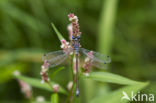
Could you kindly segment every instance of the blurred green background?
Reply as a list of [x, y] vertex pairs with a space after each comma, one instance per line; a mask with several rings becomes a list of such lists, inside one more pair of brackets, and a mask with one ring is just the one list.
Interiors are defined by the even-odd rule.
[[[67, 15], [72, 12], [76, 14], [79, 18], [80, 27], [82, 35], [81, 45], [85, 48], [98, 51], [102, 53], [111, 54], [112, 62], [109, 66], [109, 72], [115, 73], [134, 80], [143, 81], [150, 81], [150, 85], [141, 91], [147, 93], [151, 93], [156, 94], [156, 47], [156, 0], [1, 0], [0, 3], [0, 103], [23, 103], [28, 101], [21, 92], [18, 82], [12, 78], [12, 72], [18, 69], [20, 71], [25, 75], [31, 77], [40, 78], [40, 67], [42, 63], [41, 58], [43, 54], [47, 52], [59, 50], [60, 48], [60, 43], [55, 33], [52, 29], [50, 24], [52, 21], [67, 40], [68, 36], [67, 26], [69, 23]], [[82, 95], [79, 101], [82, 101], [79, 103], [84, 103], [95, 94], [87, 91], [88, 90], [96, 90], [95, 87], [88, 84], [89, 83], [93, 85], [92, 81], [86, 81], [86, 85], [83, 80], [83, 84], [81, 81]], [[65, 87], [70, 79], [71, 81], [71, 75], [68, 69], [63, 69], [54, 79]], [[37, 96], [42, 95], [47, 99], [45, 100], [50, 100], [50, 92], [33, 88], [34, 99]], [[118, 88], [121, 86], [110, 84], [108, 86], [109, 90], [113, 90]], [[106, 89], [101, 85], [102, 90]], [[64, 98], [65, 98], [62, 94], [62, 102]]]

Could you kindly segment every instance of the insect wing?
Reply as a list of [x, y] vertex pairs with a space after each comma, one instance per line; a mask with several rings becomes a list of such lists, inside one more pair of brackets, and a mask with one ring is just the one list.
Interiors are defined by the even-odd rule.
[[50, 64], [51, 67], [54, 67], [62, 63], [68, 58], [68, 54], [64, 53], [64, 51], [62, 50], [58, 50], [60, 51], [56, 51], [45, 54], [42, 58], [43, 61], [47, 60]]
[[111, 58], [109, 56], [102, 54], [101, 54], [97, 52], [86, 50], [88, 49], [81, 48], [80, 51], [81, 52], [90, 59], [91, 59], [91, 65], [97, 67], [98, 68], [105, 69], [106, 67], [105, 63], [106, 64], [107, 64], [111, 62]]

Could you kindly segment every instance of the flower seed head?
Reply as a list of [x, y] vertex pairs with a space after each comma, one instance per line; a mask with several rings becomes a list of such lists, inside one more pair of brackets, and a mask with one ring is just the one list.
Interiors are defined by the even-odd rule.
[[54, 92], [57, 93], [59, 90], [59, 85], [58, 84], [54, 84], [53, 87]]
[[84, 71], [85, 73], [89, 73], [90, 72], [90, 68], [92, 63], [92, 59], [90, 58], [93, 58], [93, 51], [89, 51], [91, 52], [88, 52], [89, 57], [86, 57], [83, 65]]
[[70, 23], [71, 21], [72, 26], [73, 36], [77, 37], [78, 36], [81, 34], [79, 28], [78, 17], [76, 16], [72, 13], [71, 12], [68, 16]]
[[48, 82], [49, 81], [48, 72], [50, 64], [47, 60], [45, 60], [43, 65], [41, 66], [41, 70], [40, 75], [42, 76], [42, 80], [41, 83]]
[[41, 66], [42, 70], [47, 69], [48, 69], [50, 65], [48, 61], [46, 60], [45, 60], [43, 65]]
[[18, 80], [19, 83], [21, 88], [22, 93], [24, 93], [26, 97], [26, 98], [30, 99], [32, 96], [32, 87], [28, 84], [21, 80]]
[[62, 44], [61, 47], [64, 51], [66, 54], [71, 54], [72, 50], [72, 48], [69, 44], [69, 42], [68, 42], [64, 39], [62, 40], [61, 41]]
[[69, 24], [67, 27], [68, 32], [70, 41], [72, 40], [73, 30], [72, 24]]
[[73, 18], [75, 15], [72, 13], [68, 14], [69, 19], [70, 18]]

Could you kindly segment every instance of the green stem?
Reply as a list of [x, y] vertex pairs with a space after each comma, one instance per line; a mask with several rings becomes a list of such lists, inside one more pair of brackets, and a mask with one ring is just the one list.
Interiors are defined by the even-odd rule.
[[98, 43], [99, 41], [98, 46], [99, 46], [98, 48], [100, 52], [106, 54], [110, 53], [112, 46], [113, 39], [114, 35], [113, 35], [115, 20], [116, 15], [117, 7], [118, 0], [105, 0], [105, 2], [104, 2], [102, 11], [101, 16], [99, 23], [99, 35], [98, 40], [99, 38]]
[[69, 93], [69, 95], [66, 101], [66, 103], [72, 103], [73, 97], [74, 87], [76, 83], [76, 79], [75, 81], [74, 79], [72, 87]]
[[76, 81], [73, 69], [73, 60], [74, 56], [72, 55], [70, 58], [71, 64], [71, 68], [73, 80], [73, 84], [71, 90], [70, 89], [69, 94], [67, 98], [66, 103], [72, 103], [73, 97], [74, 87], [76, 83]]
[[53, 92], [53, 88], [52, 85], [49, 81], [45, 82], [49, 85]]

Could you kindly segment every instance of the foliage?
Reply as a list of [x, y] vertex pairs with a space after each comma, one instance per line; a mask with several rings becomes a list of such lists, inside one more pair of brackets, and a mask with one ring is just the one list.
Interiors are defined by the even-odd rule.
[[[66, 1], [54, 0], [1, 0], [0, 5], [0, 46], [1, 46], [0, 53], [0, 70], [1, 74], [0, 87], [0, 94], [2, 95], [0, 98], [0, 102], [10, 103], [10, 101], [17, 103], [23, 103], [28, 102], [20, 91], [18, 84], [15, 79], [12, 78], [12, 73], [15, 69], [20, 71], [25, 74], [16, 78], [23, 80], [33, 86], [34, 96], [43, 95], [48, 102], [53, 98], [60, 103], [62, 103], [65, 99], [66, 95], [58, 93], [58, 94], [43, 90], [50, 90], [48, 86], [40, 84], [40, 76], [41, 56], [46, 52], [52, 51], [60, 49], [60, 44], [58, 38], [51, 29], [50, 23], [52, 22], [57, 26], [55, 27], [55, 33], [59, 30], [63, 37], [68, 38], [66, 27], [67, 25], [67, 13], [73, 12], [78, 15], [82, 33], [82, 46], [89, 49], [97, 49], [102, 53], [110, 53], [113, 62], [108, 67], [108, 71], [99, 71], [94, 70], [88, 77], [81, 75], [80, 84], [80, 91], [81, 93], [79, 98], [74, 98], [75, 103], [96, 103], [94, 102], [116, 103], [120, 102], [123, 90], [128, 93], [132, 90], [136, 92], [141, 90], [146, 93], [156, 93], [155, 77], [156, 68], [155, 61], [156, 56], [155, 53], [155, 28], [156, 20], [155, 18], [156, 0], [145, 0], [141, 1], [132, 0], [128, 1], [120, 0], [104, 0], [106, 1], [98, 0], [76, 0], [72, 1], [64, 0]], [[60, 84], [62, 88], [62, 92], [68, 92], [65, 88], [67, 84], [72, 78], [70, 69], [66, 66], [57, 70], [54, 67], [50, 72], [52, 77], [51, 81]], [[150, 81], [149, 87], [146, 81]], [[35, 103], [35, 97], [32, 101]], [[139, 81], [145, 81], [143, 82], [137, 82]], [[12, 95], [13, 93], [17, 95]]]

